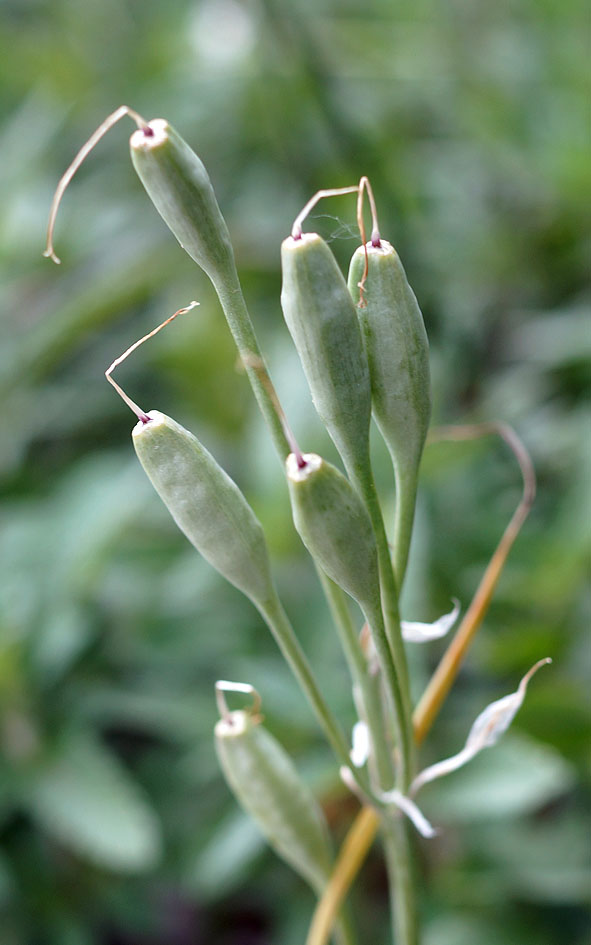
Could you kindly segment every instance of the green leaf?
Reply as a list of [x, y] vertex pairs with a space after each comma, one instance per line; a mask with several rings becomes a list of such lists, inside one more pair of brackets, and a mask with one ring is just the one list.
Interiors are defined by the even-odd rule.
[[264, 838], [253, 820], [240, 810], [227, 816], [215, 831], [210, 841], [200, 852], [196, 860], [188, 870], [188, 881], [197, 888], [200, 894], [217, 898], [226, 895], [244, 881], [252, 862], [265, 848]]
[[25, 801], [31, 814], [47, 832], [73, 851], [101, 866], [123, 871], [147, 870], [158, 861], [161, 845], [160, 826], [155, 813], [139, 788], [113, 756], [100, 745], [87, 737], [77, 735], [64, 742], [57, 753], [31, 775], [31, 783], [25, 788]]

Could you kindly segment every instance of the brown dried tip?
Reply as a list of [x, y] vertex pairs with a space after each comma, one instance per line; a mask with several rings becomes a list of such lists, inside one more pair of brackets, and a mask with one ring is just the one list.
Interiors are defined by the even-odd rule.
[[358, 285], [360, 291], [359, 306], [365, 308], [365, 284], [367, 279], [369, 267], [369, 262], [365, 227], [363, 215], [363, 199], [366, 192], [369, 200], [372, 218], [372, 226], [371, 243], [372, 247], [377, 248], [381, 247], [381, 239], [378, 225], [377, 212], [373, 191], [371, 185], [367, 176], [363, 176], [360, 180], [358, 185], [357, 218], [358, 225], [365, 257], [365, 263], [362, 277]]
[[302, 226], [303, 222], [315, 205], [323, 198], [358, 192], [358, 186], [351, 186], [342, 188], [324, 189], [317, 191], [313, 196], [306, 204], [296, 218], [292, 227], [291, 235], [294, 240], [298, 240], [302, 238]]
[[167, 318], [164, 322], [130, 346], [123, 354], [113, 361], [113, 362], [105, 372], [105, 377], [112, 385], [123, 400], [136, 415], [141, 422], [145, 424], [150, 422], [150, 418], [123, 390], [111, 376], [114, 369], [124, 361], [137, 348], [156, 334], [177, 317], [189, 311], [198, 305], [198, 302], [192, 301], [189, 305], [180, 309]]
[[126, 106], [121, 106], [104, 120], [80, 150], [58, 183], [52, 202], [49, 216], [46, 248], [42, 255], [51, 259], [55, 263], [60, 265], [61, 261], [55, 252], [53, 244], [53, 235], [58, 209], [65, 192], [71, 180], [78, 169], [103, 136], [122, 118], [126, 116], [130, 117], [146, 135], [153, 134], [152, 130], [149, 125], [138, 113]]

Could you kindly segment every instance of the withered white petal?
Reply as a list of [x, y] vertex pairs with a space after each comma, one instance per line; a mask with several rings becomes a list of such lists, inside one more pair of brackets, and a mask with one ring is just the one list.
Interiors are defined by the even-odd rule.
[[524, 676], [515, 692], [491, 703], [476, 719], [472, 726], [464, 747], [458, 754], [426, 768], [414, 779], [410, 787], [409, 794], [414, 796], [423, 785], [462, 767], [484, 748], [493, 746], [510, 725], [523, 702], [529, 680], [541, 666], [551, 662], [549, 657], [537, 662]]
[[419, 833], [424, 837], [431, 838], [437, 834], [437, 830], [433, 827], [413, 801], [398, 790], [395, 789], [385, 793], [381, 796], [383, 801], [394, 804], [397, 807], [409, 818]]
[[367, 796], [357, 782], [354, 774], [350, 767], [344, 766], [340, 766], [339, 773], [341, 779], [347, 788], [354, 794], [355, 794], [362, 804], [367, 804], [368, 800]]
[[518, 687], [517, 691], [490, 704], [477, 718], [473, 724], [467, 739], [466, 746], [479, 751], [483, 748], [494, 745], [499, 738], [509, 726], [523, 702], [528, 684], [531, 678], [541, 666], [552, 661], [548, 658], [539, 661], [525, 674]]
[[350, 753], [350, 759], [354, 766], [360, 768], [367, 762], [370, 750], [370, 739], [368, 725], [363, 721], [358, 721], [354, 726], [352, 732], [352, 749]]
[[454, 598], [452, 600], [454, 605], [452, 611], [443, 615], [432, 623], [428, 623], [408, 621], [401, 621], [401, 626], [403, 639], [409, 642], [421, 643], [442, 637], [447, 634], [456, 621], [460, 611], [460, 604], [458, 600]]

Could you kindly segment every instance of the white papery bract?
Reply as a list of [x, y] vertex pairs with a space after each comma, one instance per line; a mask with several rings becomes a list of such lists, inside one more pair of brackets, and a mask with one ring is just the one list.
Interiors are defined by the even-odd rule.
[[400, 810], [409, 818], [419, 833], [424, 837], [430, 839], [436, 835], [437, 831], [422, 813], [415, 802], [398, 790], [394, 789], [381, 795], [381, 800], [394, 805]]
[[350, 757], [351, 761], [355, 767], [360, 768], [367, 762], [370, 752], [370, 736], [367, 724], [363, 721], [358, 721], [354, 726], [352, 732], [352, 748], [350, 752]]
[[410, 787], [409, 793], [412, 797], [427, 783], [448, 774], [464, 765], [483, 749], [494, 745], [510, 725], [523, 702], [529, 681], [541, 666], [551, 662], [550, 657], [539, 661], [525, 674], [515, 692], [491, 703], [476, 719], [472, 726], [464, 747], [458, 754], [426, 768], [414, 779]]
[[460, 604], [458, 600], [453, 598], [453, 609], [448, 613], [443, 615], [432, 623], [415, 622], [401, 620], [402, 638], [408, 642], [422, 643], [445, 636], [455, 623], [460, 612]]

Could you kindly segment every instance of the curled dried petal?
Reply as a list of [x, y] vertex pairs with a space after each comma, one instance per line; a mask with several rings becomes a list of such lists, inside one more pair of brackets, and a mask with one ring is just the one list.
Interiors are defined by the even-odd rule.
[[443, 615], [432, 623], [428, 623], [408, 621], [401, 621], [401, 626], [403, 639], [409, 642], [422, 643], [445, 636], [457, 620], [460, 612], [460, 604], [458, 600], [453, 598], [453, 608], [450, 612]]
[[370, 738], [368, 726], [364, 721], [359, 721], [353, 726], [352, 737], [352, 749], [350, 753], [350, 757], [351, 761], [355, 767], [360, 768], [367, 762], [370, 751]]
[[548, 657], [537, 662], [522, 679], [516, 691], [492, 703], [479, 714], [472, 726], [464, 747], [458, 754], [426, 768], [413, 780], [409, 793], [413, 796], [427, 783], [452, 772], [463, 766], [484, 748], [493, 746], [510, 725], [523, 702], [529, 680], [541, 666], [551, 662]]
[[409, 818], [419, 833], [426, 838], [431, 838], [437, 834], [437, 830], [433, 827], [413, 801], [395, 788], [394, 790], [382, 794], [382, 800], [395, 805]]

